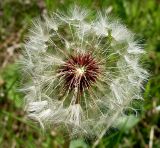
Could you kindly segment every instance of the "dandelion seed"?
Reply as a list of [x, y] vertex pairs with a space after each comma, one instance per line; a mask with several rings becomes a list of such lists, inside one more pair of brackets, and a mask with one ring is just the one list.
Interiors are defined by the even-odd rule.
[[117, 121], [122, 118], [128, 116], [125, 112], [125, 110], [130, 109], [137, 112], [137, 110], [133, 108], [131, 103], [135, 100], [142, 100], [141, 89], [143, 89], [143, 82], [148, 79], [148, 74], [141, 64], [140, 59], [144, 52], [143, 48], [134, 39], [134, 35], [123, 25], [120, 22], [109, 19], [108, 18], [107, 14], [98, 13], [94, 20], [89, 20], [89, 11], [80, 8], [76, 6], [67, 13], [54, 13], [50, 16], [45, 15], [43, 20], [38, 19], [34, 21], [33, 26], [30, 30], [25, 45], [24, 57], [21, 60], [22, 68], [24, 72], [25, 84], [24, 88], [20, 89], [26, 94], [24, 98], [26, 103], [25, 109], [28, 113], [28, 117], [39, 122], [43, 128], [52, 127], [50, 126], [61, 128], [65, 126], [71, 136], [76, 136], [80, 135], [85, 136], [102, 136], [110, 128], [116, 125]]

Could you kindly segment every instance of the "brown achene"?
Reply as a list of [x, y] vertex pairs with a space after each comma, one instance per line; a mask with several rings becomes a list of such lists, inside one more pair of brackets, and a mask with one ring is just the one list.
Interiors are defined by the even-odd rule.
[[89, 53], [90, 54], [78, 54], [74, 56], [73, 55], [69, 57], [66, 61], [64, 65], [62, 65], [60, 69], [61, 75], [62, 76], [63, 76], [65, 80], [65, 84], [64, 84], [66, 88], [72, 90], [74, 89], [78, 91], [78, 93], [82, 93], [85, 89], [90, 87], [91, 85], [91, 84], [95, 83], [97, 79], [100, 72], [99, 64], [93, 56]]

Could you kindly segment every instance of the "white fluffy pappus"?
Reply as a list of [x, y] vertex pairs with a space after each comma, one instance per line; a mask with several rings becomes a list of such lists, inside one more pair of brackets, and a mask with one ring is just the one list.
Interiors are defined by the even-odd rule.
[[30, 29], [24, 47], [25, 48], [23, 56], [20, 62], [23, 70], [24, 88], [20, 89], [26, 94], [24, 98], [26, 103], [25, 108], [30, 118], [36, 121], [38, 121], [43, 128], [50, 127], [55, 127], [67, 129], [71, 136], [96, 136], [103, 135], [109, 128], [117, 126], [117, 122], [123, 117], [127, 117], [126, 110], [131, 110], [135, 111], [131, 104], [135, 100], [142, 99], [141, 92], [143, 88], [143, 82], [147, 80], [148, 76], [148, 72], [142, 67], [140, 60], [144, 53], [143, 49], [134, 38], [134, 34], [129, 31], [124, 25], [119, 22], [108, 18], [107, 14], [99, 13], [91, 20], [90, 17], [90, 11], [75, 6], [74, 8], [70, 9], [68, 13], [64, 13], [58, 12], [51, 15], [45, 15], [43, 19], [37, 19], [33, 21], [33, 25]]

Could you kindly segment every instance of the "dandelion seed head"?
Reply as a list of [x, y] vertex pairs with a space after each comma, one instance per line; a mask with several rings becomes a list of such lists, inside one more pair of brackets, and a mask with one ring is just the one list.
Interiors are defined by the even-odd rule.
[[143, 83], [148, 79], [148, 73], [143, 67], [141, 63], [141, 58], [144, 53], [143, 49], [134, 38], [134, 34], [126, 27], [118, 21], [110, 19], [107, 14], [99, 13], [95, 16], [95, 19], [89, 19], [90, 13], [87, 9], [82, 9], [77, 6], [75, 6], [66, 13], [58, 12], [54, 13], [51, 15], [45, 15], [43, 20], [37, 19], [33, 21], [33, 25], [29, 31], [24, 47], [25, 48], [23, 56], [20, 62], [22, 66], [24, 83], [24, 87], [20, 90], [25, 93], [25, 109], [28, 115], [28, 117], [38, 122], [42, 128], [54, 127], [66, 130], [70, 133], [71, 136], [98, 136], [111, 128], [118, 125], [119, 120], [127, 117], [126, 110], [131, 110], [137, 114], [136, 110], [131, 104], [136, 100], [142, 100], [141, 90], [144, 89]]

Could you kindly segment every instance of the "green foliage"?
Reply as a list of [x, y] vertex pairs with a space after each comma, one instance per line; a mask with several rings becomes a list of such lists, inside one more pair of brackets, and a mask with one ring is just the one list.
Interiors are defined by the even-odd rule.
[[85, 143], [83, 139], [78, 139], [76, 140], [72, 140], [70, 144], [70, 147], [68, 148], [88, 148], [87, 144]]
[[[160, 105], [160, 23], [159, 19], [160, 9], [160, 2], [155, 0], [98, 0], [100, 1], [82, 0], [77, 1], [69, 0], [26, 0], [4, 0], [0, 2], [0, 75], [0, 130], [1, 128], [0, 137], [0, 147], [22, 147], [31, 148], [42, 147], [46, 148], [51, 147], [63, 147], [65, 144], [65, 139], [60, 133], [56, 133], [56, 131], [48, 131], [44, 133], [35, 124], [31, 123], [25, 119], [24, 113], [21, 107], [22, 105], [22, 95], [17, 91], [20, 83], [20, 75], [17, 66], [14, 61], [18, 57], [16, 56], [20, 51], [15, 49], [15, 57], [13, 54], [12, 60], [8, 62], [7, 66], [2, 67], [7, 55], [7, 49], [15, 43], [21, 43], [26, 29], [33, 18], [46, 11], [50, 12], [50, 11], [58, 9], [65, 10], [72, 4], [77, 4], [91, 9], [92, 10], [109, 10], [106, 8], [110, 8], [111, 14], [121, 18], [123, 22], [137, 34], [137, 38], [141, 39], [140, 43], [144, 44], [144, 47], [147, 52], [145, 59], [144, 58], [146, 68], [147, 67], [151, 74], [150, 78], [146, 85], [144, 92], [144, 100], [142, 112], [137, 118], [132, 116], [128, 121], [122, 119], [121, 129], [120, 131], [111, 129], [100, 142], [98, 146], [99, 148], [112, 147], [146, 147], [149, 145], [151, 128], [154, 128], [154, 132], [153, 147], [158, 148], [160, 144], [159, 138], [160, 132], [160, 115], [155, 110], [156, 106]], [[71, 141], [70, 148], [86, 148], [90, 147], [92, 142], [82, 140], [81, 139]], [[20, 34], [19, 37], [13, 35], [15, 34]], [[9, 39], [13, 36], [12, 40]]]
[[21, 107], [22, 105], [22, 96], [19, 92], [18, 94], [18, 86], [20, 83], [19, 84], [20, 79], [20, 75], [18, 71], [17, 70], [18, 68], [16, 64], [11, 64], [7, 66], [4, 70], [2, 74], [2, 76], [5, 82], [6, 82], [5, 86], [5, 90], [4, 90], [8, 98], [10, 98], [12, 100], [16, 107]]

